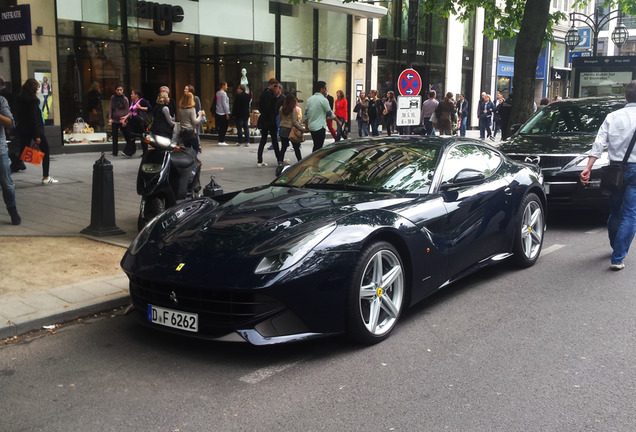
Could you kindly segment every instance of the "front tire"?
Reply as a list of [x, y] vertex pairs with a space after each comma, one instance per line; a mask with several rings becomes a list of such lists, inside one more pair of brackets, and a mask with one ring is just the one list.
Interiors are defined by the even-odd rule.
[[530, 192], [523, 200], [520, 207], [515, 234], [515, 241], [513, 251], [513, 258], [516, 265], [523, 268], [529, 267], [535, 264], [541, 252], [544, 235], [545, 224], [543, 206], [540, 200], [536, 194]]
[[156, 216], [165, 211], [165, 199], [158, 197], [153, 197], [146, 202], [144, 206], [143, 213], [139, 215], [138, 220], [138, 231], [141, 231], [146, 224], [152, 219]]
[[398, 251], [389, 243], [385, 242], [376, 242], [365, 248], [355, 266], [349, 289], [349, 294], [347, 312], [347, 335], [356, 342], [364, 344], [375, 344], [387, 338], [399, 320], [403, 308], [405, 296], [405, 282], [404, 267]]

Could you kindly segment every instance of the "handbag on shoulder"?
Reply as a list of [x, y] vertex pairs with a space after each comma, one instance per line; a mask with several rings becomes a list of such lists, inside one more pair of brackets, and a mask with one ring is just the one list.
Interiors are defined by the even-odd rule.
[[628, 148], [622, 162], [612, 162], [601, 169], [601, 181], [600, 185], [606, 195], [621, 189], [623, 185], [623, 176], [624, 168], [633, 150], [636, 139], [636, 129], [631, 140]]
[[290, 130], [288, 139], [293, 143], [294, 143], [298, 144], [303, 142], [304, 140], [304, 135], [303, 131], [294, 126], [292, 126]]

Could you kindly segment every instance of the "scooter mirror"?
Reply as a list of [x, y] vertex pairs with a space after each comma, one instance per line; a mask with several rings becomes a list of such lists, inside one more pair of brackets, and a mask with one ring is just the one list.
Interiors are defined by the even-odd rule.
[[150, 144], [157, 149], [166, 150], [174, 146], [170, 138], [162, 136], [152, 134], [148, 137], [150, 137]]

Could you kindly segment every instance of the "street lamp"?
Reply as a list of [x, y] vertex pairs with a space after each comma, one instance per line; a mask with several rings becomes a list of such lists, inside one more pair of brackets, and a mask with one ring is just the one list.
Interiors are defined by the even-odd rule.
[[618, 19], [619, 23], [611, 34], [612, 41], [620, 48], [629, 38], [629, 33], [626, 27], [622, 22], [623, 12], [619, 10], [611, 11], [607, 14], [599, 17], [599, 10], [595, 9], [593, 17], [576, 12], [570, 13], [570, 19], [572, 23], [572, 27], [568, 31], [565, 37], [565, 41], [569, 49], [572, 50], [580, 43], [581, 39], [578, 30], [574, 25], [574, 22], [581, 22], [588, 26], [591, 30], [593, 37], [592, 42], [593, 56], [597, 56], [598, 35], [601, 29], [612, 20]]

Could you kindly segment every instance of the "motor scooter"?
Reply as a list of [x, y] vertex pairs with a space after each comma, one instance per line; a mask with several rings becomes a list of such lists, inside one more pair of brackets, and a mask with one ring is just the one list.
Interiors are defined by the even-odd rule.
[[147, 134], [143, 138], [149, 146], [142, 158], [137, 177], [137, 192], [141, 197], [140, 211], [138, 219], [138, 229], [141, 230], [152, 218], [161, 213], [166, 209], [186, 200], [198, 198], [201, 187], [199, 179], [202, 164], [197, 157], [196, 151], [192, 148], [180, 147], [169, 138], [152, 134]]

